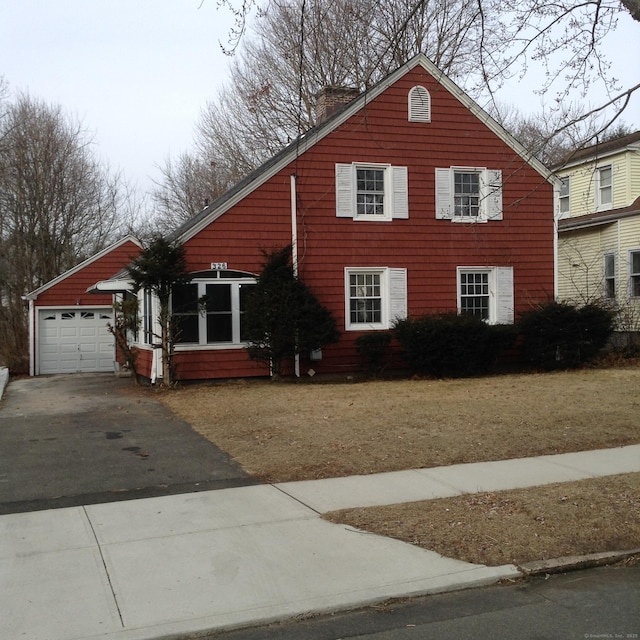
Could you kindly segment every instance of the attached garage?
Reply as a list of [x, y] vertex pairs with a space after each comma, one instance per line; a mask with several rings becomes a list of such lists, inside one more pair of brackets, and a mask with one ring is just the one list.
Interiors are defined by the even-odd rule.
[[81, 309], [39, 309], [37, 324], [39, 340], [38, 351], [39, 357], [38, 370], [40, 374], [106, 372], [114, 371], [115, 345], [113, 336], [108, 329], [108, 323], [113, 323], [113, 313], [111, 308], [83, 308]]
[[141, 246], [133, 237], [126, 237], [40, 287], [25, 297], [29, 301], [30, 375], [72, 373], [114, 372], [115, 341], [107, 326], [114, 321], [112, 292], [89, 293], [97, 281], [107, 280], [118, 273], [140, 254]]

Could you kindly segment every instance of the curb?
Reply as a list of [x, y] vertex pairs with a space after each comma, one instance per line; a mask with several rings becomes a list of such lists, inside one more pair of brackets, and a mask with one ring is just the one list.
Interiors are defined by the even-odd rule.
[[546, 574], [550, 574], [613, 564], [640, 554], [640, 547], [632, 550], [595, 553], [579, 556], [568, 556], [547, 560], [535, 561], [518, 565], [518, 569], [523, 573], [525, 577]]
[[8, 368], [4, 367], [0, 367], [0, 400], [2, 399], [4, 390], [8, 382], [9, 376], [9, 372]]

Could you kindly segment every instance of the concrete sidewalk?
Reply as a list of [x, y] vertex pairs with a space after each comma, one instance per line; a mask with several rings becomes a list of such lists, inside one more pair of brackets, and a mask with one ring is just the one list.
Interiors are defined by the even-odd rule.
[[0, 637], [36, 640], [137, 640], [168, 637], [260, 623], [306, 613], [351, 608], [390, 598], [438, 592], [485, 584], [522, 575], [515, 566], [486, 567], [453, 560], [397, 541], [325, 522], [318, 514], [334, 509], [420, 500], [481, 491], [498, 490], [640, 471], [640, 445], [606, 450], [326, 480], [265, 485], [0, 516]]

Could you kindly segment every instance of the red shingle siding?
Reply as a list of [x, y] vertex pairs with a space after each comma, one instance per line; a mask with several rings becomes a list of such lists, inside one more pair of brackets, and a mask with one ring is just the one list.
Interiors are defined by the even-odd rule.
[[[344, 371], [359, 366], [354, 341], [358, 332], [344, 332], [344, 267], [400, 267], [408, 269], [408, 311], [410, 315], [455, 310], [457, 302], [457, 266], [513, 266], [516, 315], [534, 302], [548, 299], [554, 293], [553, 186], [422, 69], [418, 66], [285, 168], [186, 243], [189, 267], [194, 271], [208, 268], [211, 262], [227, 262], [229, 268], [259, 273], [262, 260], [261, 251], [291, 243], [290, 175], [297, 175], [300, 276], [333, 313], [343, 336], [339, 343], [326, 349], [322, 362], [310, 364], [317, 371]], [[336, 217], [335, 164], [361, 161], [386, 163], [408, 167], [409, 197], [409, 218], [382, 222], [366, 222]], [[470, 224], [435, 219], [435, 168], [454, 166], [474, 166], [503, 171], [503, 221]], [[185, 378], [228, 377], [250, 375], [243, 350], [192, 352], [179, 355], [179, 376]], [[407, 117], [408, 90], [419, 83], [431, 92], [432, 123], [410, 123]]]
[[89, 294], [86, 289], [102, 280], [109, 279], [121, 270], [140, 253], [140, 248], [133, 242], [129, 241], [59, 282], [40, 294], [35, 302], [37, 306], [61, 307], [77, 305], [98, 306], [112, 306], [112, 294]]

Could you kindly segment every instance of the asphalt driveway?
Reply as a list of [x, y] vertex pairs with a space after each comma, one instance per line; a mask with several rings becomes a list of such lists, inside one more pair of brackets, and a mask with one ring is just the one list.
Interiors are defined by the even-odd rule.
[[37, 510], [248, 485], [255, 483], [230, 457], [176, 417], [153, 397], [153, 392], [136, 389], [130, 379], [117, 378], [112, 374], [77, 374], [19, 379], [10, 382], [0, 403], [0, 514]]

